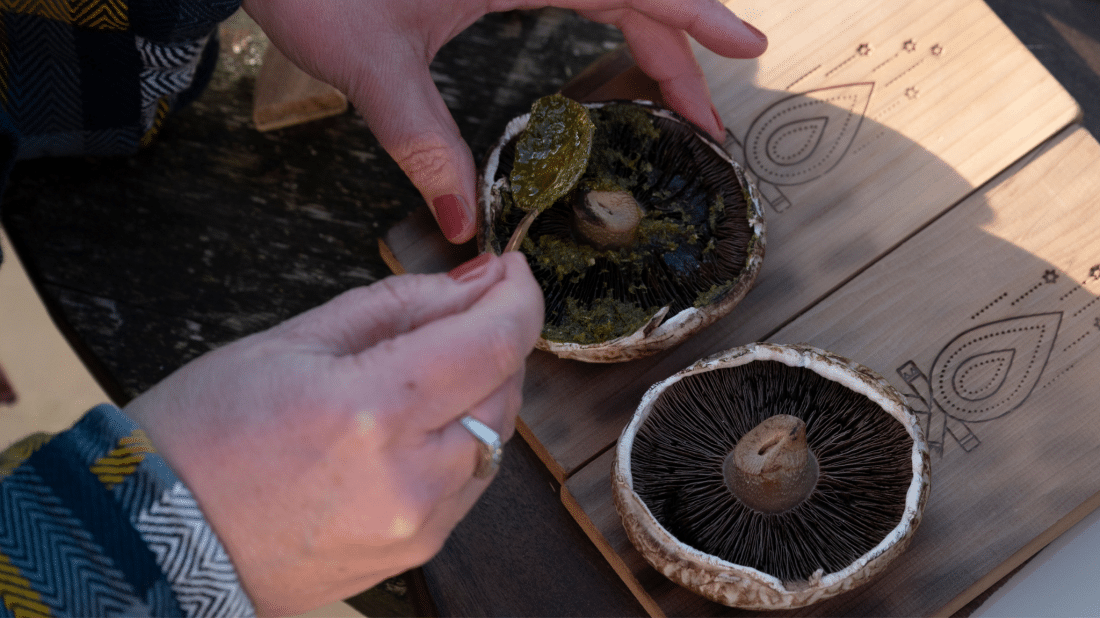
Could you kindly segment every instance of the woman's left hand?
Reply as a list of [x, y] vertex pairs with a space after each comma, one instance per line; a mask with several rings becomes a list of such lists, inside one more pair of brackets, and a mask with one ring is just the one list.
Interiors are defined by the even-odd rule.
[[592, 20], [620, 27], [639, 67], [659, 83], [665, 103], [719, 139], [723, 139], [721, 122], [712, 104], [707, 84], [690, 48], [689, 35], [715, 53], [736, 59], [760, 56], [768, 45], [765, 37], [717, 0], [501, 0], [494, 2], [466, 0], [328, 0], [313, 3], [301, 0], [244, 0], [244, 8], [283, 53], [305, 71], [343, 91], [365, 119], [380, 142], [419, 189], [446, 237], [457, 244], [471, 239], [476, 231], [474, 208], [475, 162], [429, 73], [429, 63], [443, 45], [488, 12], [536, 8], [551, 5], [574, 10]]

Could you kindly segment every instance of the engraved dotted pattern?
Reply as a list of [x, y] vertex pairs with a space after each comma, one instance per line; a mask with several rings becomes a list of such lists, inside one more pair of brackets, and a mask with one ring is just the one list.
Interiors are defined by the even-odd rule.
[[[798, 121], [780, 128], [767, 140], [769, 146], [768, 151], [769, 158], [784, 165], [795, 165], [809, 156], [820, 140], [821, 135], [827, 123], [827, 118], [822, 117]], [[792, 153], [785, 154], [780, 151], [780, 144], [787, 144], [800, 133], [805, 134], [801, 140], [802, 146]]]
[[977, 312], [972, 315], [970, 319], [974, 320], [985, 312], [1004, 299], [1008, 296], [1008, 292], [1004, 292], [994, 300], [989, 303]]
[[[1041, 324], [1028, 326], [1024, 326], [991, 332], [961, 346], [947, 358], [937, 377], [941, 392], [948, 392], [944, 385], [947, 379], [946, 369], [956, 366], [956, 359], [974, 346], [998, 337], [1035, 330], [1039, 331], [1038, 340], [1043, 341], [1047, 335], [1047, 325]], [[1009, 395], [1002, 397], [995, 404], [979, 409], [965, 409], [953, 401], [939, 402], [958, 412], [970, 416], [983, 415], [1015, 400], [1015, 397], [1024, 386], [1032, 382], [1027, 378], [1035, 370], [1036, 354], [1034, 349], [1027, 361], [1027, 366], [1022, 375]]]
[[[1008, 350], [988, 354], [986, 359], [978, 362], [967, 364], [963, 371], [956, 372], [956, 376], [954, 382], [955, 390], [964, 398], [972, 401], [980, 399], [993, 393], [998, 389], [1005, 376], [1014, 356], [1014, 351]], [[989, 373], [981, 378], [975, 377], [979, 370]], [[993, 365], [991, 373], [989, 369], [989, 365]], [[974, 382], [979, 378], [981, 382]]]
[[[813, 106], [839, 101], [850, 102], [846, 105], [837, 105], [849, 111], [844, 120], [840, 135], [846, 134], [852, 121], [856, 116], [852, 111], [858, 103], [858, 94], [844, 94], [822, 100], [810, 99], [786, 108], [764, 122], [758, 130], [754, 132], [752, 142], [748, 145], [752, 152], [754, 162], [766, 163], [770, 158], [761, 157], [761, 150], [765, 149], [765, 145], [761, 143], [769, 133], [769, 128], [791, 114]], [[787, 178], [793, 178], [797, 176], [803, 176], [824, 165], [831, 162], [837, 149], [849, 142], [845, 140], [834, 140], [827, 152], [817, 158], [814, 164], [789, 171], [781, 171], [774, 169], [767, 169], [768, 174], [776, 177]], [[789, 121], [784, 126], [794, 123]]]

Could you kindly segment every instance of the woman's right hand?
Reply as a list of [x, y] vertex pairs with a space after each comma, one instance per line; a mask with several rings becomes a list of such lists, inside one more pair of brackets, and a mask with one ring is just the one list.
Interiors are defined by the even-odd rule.
[[260, 613], [278, 615], [298, 613], [352, 595], [431, 558], [491, 481], [474, 476], [478, 445], [459, 419], [468, 413], [500, 434], [502, 441], [511, 436], [520, 405], [525, 362], [543, 325], [543, 297], [521, 253], [499, 257], [488, 254], [448, 275], [403, 275], [349, 292], [273, 328], [245, 338], [197, 358], [134, 400], [123, 410], [144, 429], [155, 447], [191, 490], [230, 555], [248, 595]]

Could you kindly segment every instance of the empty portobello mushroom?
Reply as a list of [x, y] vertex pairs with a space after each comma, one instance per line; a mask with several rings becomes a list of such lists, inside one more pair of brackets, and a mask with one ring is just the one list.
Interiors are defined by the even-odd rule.
[[[617, 362], [643, 357], [674, 345], [728, 313], [746, 295], [760, 269], [764, 253], [764, 221], [759, 199], [740, 168], [718, 142], [672, 111], [642, 100], [584, 104], [594, 127], [586, 167], [571, 190], [535, 217], [520, 247], [544, 293], [546, 322], [537, 347], [562, 357], [591, 362]], [[512, 175], [516, 161], [517, 143], [531, 122], [532, 113], [513, 119], [486, 159], [479, 181], [479, 249], [500, 254], [528, 212], [513, 197]]]
[[870, 579], [906, 549], [920, 521], [930, 488], [930, 457], [921, 429], [900, 394], [884, 379], [860, 364], [812, 347], [756, 343], [708, 357], [650, 388], [619, 439], [612, 475], [613, 499], [631, 542], [653, 567], [675, 582], [708, 599], [729, 606], [761, 610], [800, 608], [855, 588]]

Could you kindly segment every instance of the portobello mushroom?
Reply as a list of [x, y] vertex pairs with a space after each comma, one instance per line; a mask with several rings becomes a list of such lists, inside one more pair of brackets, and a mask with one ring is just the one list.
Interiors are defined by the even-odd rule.
[[[614, 362], [643, 357], [675, 345], [726, 314], [746, 295], [759, 271], [764, 253], [764, 219], [757, 195], [741, 169], [714, 139], [675, 113], [646, 101], [584, 104], [595, 127], [587, 166], [574, 187], [533, 220], [520, 247], [544, 293], [546, 322], [537, 347], [563, 357], [592, 362]], [[516, 145], [533, 118], [531, 113], [514, 119], [489, 155], [479, 178], [479, 249], [500, 253], [528, 213], [513, 196], [510, 178], [516, 159]]]
[[618, 442], [612, 480], [615, 504], [631, 541], [654, 567], [676, 582], [718, 603], [750, 609], [800, 608], [854, 588], [878, 573], [907, 547], [919, 523], [929, 492], [930, 457], [920, 426], [899, 393], [883, 378], [854, 362], [811, 347], [757, 343], [706, 358], [650, 388]]

